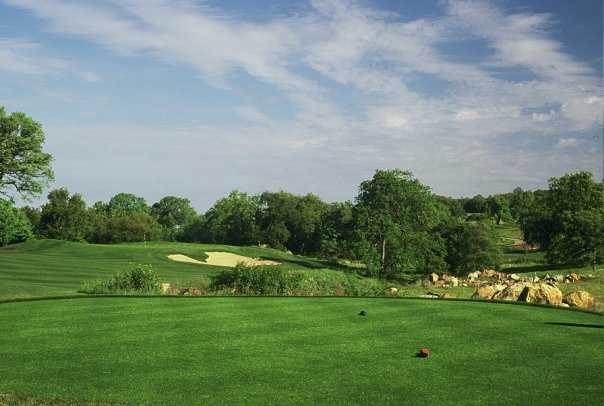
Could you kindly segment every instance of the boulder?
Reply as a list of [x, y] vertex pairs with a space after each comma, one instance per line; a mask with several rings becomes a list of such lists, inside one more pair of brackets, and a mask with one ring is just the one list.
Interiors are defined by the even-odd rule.
[[451, 277], [449, 282], [451, 286], [455, 287], [459, 286], [459, 282], [458, 278], [454, 277]]
[[517, 283], [507, 286], [501, 291], [496, 294], [492, 299], [510, 301], [516, 301], [521, 293], [528, 284], [523, 282], [524, 283]]
[[497, 276], [497, 272], [493, 269], [484, 269], [482, 273], [483, 278], [484, 277], [487, 277], [492, 278], [490, 277], [495, 277]]
[[569, 308], [571, 306], [566, 303], [561, 303], [557, 306], [565, 308]]
[[440, 279], [434, 282], [434, 287], [439, 288], [444, 288], [445, 286], [445, 281]]
[[554, 275], [553, 278], [554, 278], [556, 282], [560, 283], [564, 282], [564, 276], [560, 274], [556, 274], [558, 275]]
[[477, 270], [476, 272], [472, 272], [467, 275], [468, 279], [470, 280], [474, 280], [479, 278], [480, 274]]
[[429, 276], [429, 278], [430, 282], [434, 284], [435, 283], [439, 280], [439, 276], [435, 273], [431, 273]]
[[536, 303], [558, 305], [562, 303], [562, 292], [557, 287], [547, 284], [535, 284], [531, 285], [526, 285], [516, 300], [529, 303]]
[[160, 291], [164, 294], [168, 293], [171, 289], [171, 284], [169, 283], [160, 283]]
[[509, 279], [516, 281], [519, 281], [521, 279], [520, 276], [514, 273], [509, 275]]
[[505, 288], [503, 285], [484, 285], [480, 286], [472, 296], [472, 299], [492, 299], [494, 296]]
[[396, 295], [398, 293], [398, 289], [394, 287], [391, 287], [386, 290], [388, 294], [392, 295]]
[[454, 297], [448, 293], [444, 293], [439, 295], [439, 299], [449, 299]]
[[563, 298], [563, 302], [573, 307], [577, 307], [585, 309], [591, 309], [595, 307], [595, 298], [589, 293], [585, 291], [579, 290], [580, 291], [575, 291], [568, 294]]
[[574, 283], [574, 282], [578, 282], [580, 280], [580, 276], [574, 272], [572, 272], [569, 276], [570, 281]]

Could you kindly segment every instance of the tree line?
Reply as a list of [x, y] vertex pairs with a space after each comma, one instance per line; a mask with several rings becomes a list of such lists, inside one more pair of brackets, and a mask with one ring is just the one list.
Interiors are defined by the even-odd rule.
[[487, 267], [497, 267], [502, 259], [494, 226], [503, 222], [514, 222], [520, 224], [526, 240], [540, 246], [552, 263], [595, 264], [602, 259], [604, 248], [604, 187], [587, 172], [573, 173], [551, 179], [548, 190], [524, 191], [519, 188], [510, 193], [458, 199], [436, 195], [409, 172], [401, 170], [377, 170], [372, 178], [361, 182], [354, 201], [327, 203], [311, 193], [302, 196], [280, 191], [253, 195], [235, 190], [217, 201], [204, 213], [197, 213], [185, 197], [168, 196], [150, 205], [142, 197], [129, 193], [119, 193], [106, 202], [97, 202], [88, 207], [80, 193], [71, 194], [66, 188], [49, 191], [46, 204], [39, 207], [15, 207], [8, 195], [9, 191], [25, 197], [39, 194], [48, 180], [52, 179], [51, 157], [42, 150], [44, 136], [41, 125], [22, 113], [7, 114], [0, 107], [0, 192], [6, 196], [0, 200], [0, 243], [4, 245], [24, 241], [33, 237], [96, 243], [116, 243], [161, 240], [240, 245], [264, 245], [305, 255], [360, 260], [366, 265], [367, 273], [373, 276], [402, 279], [426, 272], [446, 272], [462, 274]]

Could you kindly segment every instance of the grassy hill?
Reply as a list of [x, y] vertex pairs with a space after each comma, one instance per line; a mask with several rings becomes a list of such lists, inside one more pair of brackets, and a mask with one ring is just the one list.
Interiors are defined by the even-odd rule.
[[[592, 404], [604, 391], [604, 365], [602, 317], [598, 315], [536, 307], [482, 303], [418, 300], [332, 298], [88, 298], [0, 304], [0, 320], [4, 333], [0, 335], [0, 391], [39, 397], [86, 401], [93, 400], [138, 404], [372, 404], [509, 405]], [[433, 352], [427, 360], [413, 357], [419, 348], [426, 346]], [[367, 316], [358, 316], [359, 310], [367, 310]]]
[[[34, 240], [0, 249], [0, 299], [19, 298], [75, 294], [84, 281], [88, 281], [108, 278], [113, 274], [127, 269], [131, 264], [151, 264], [164, 281], [183, 284], [202, 285], [209, 284], [209, 277], [221, 271], [222, 267], [174, 262], [166, 257], [171, 254], [180, 253], [193, 258], [203, 259], [205, 251], [223, 251], [253, 257], [275, 260], [292, 269], [321, 269], [330, 266], [326, 262], [287, 254], [278, 250], [249, 247], [237, 247], [221, 245], [176, 243], [163, 242], [110, 245], [100, 245], [51, 240]], [[342, 265], [333, 264], [342, 269], [347, 268]]]

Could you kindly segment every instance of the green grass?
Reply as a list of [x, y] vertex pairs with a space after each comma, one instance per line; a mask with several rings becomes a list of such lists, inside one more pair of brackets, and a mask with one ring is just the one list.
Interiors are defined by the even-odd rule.
[[[43, 398], [141, 404], [367, 404], [510, 405], [591, 404], [604, 393], [604, 363], [602, 317], [598, 315], [538, 307], [486, 303], [396, 299], [302, 298], [86, 298], [67, 300], [47, 300], [0, 304], [0, 360], [0, 392]], [[429, 359], [414, 358], [416, 351], [425, 345], [433, 351]], [[366, 317], [356, 315], [361, 309], [368, 311]]]
[[[252, 247], [237, 247], [221, 245], [174, 243], [166, 242], [111, 245], [99, 245], [50, 240], [38, 240], [15, 245], [0, 249], [0, 299], [64, 295], [76, 293], [84, 281], [91, 281], [108, 278], [115, 273], [123, 271], [133, 264], [152, 264], [163, 281], [194, 286], [208, 286], [211, 277], [225, 268], [215, 266], [178, 263], [167, 259], [168, 254], [180, 253], [203, 260], [205, 251], [224, 251], [247, 256], [278, 260], [291, 269], [321, 269], [331, 265], [327, 262], [309, 258], [289, 255], [277, 250]], [[338, 269], [347, 269], [342, 265], [337, 265]]]

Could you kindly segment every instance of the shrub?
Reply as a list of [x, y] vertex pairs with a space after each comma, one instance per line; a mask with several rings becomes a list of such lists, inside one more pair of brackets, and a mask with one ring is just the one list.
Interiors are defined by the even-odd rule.
[[232, 270], [224, 271], [215, 278], [211, 287], [214, 293], [224, 294], [257, 295], [313, 296], [321, 295], [330, 296], [375, 296], [384, 294], [385, 286], [382, 282], [375, 279], [365, 278], [355, 274], [346, 274], [339, 272], [325, 269], [303, 270], [289, 270], [282, 267], [268, 266], [250, 266], [240, 263]]
[[129, 270], [113, 275], [112, 278], [106, 281], [99, 281], [85, 284], [82, 289], [83, 292], [93, 294], [113, 294], [136, 293], [157, 293], [159, 290], [160, 281], [155, 271], [153, 270], [151, 265], [138, 264]]

